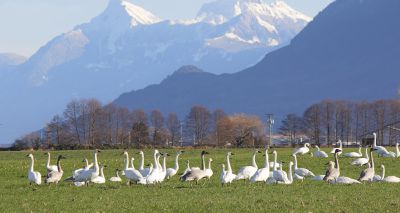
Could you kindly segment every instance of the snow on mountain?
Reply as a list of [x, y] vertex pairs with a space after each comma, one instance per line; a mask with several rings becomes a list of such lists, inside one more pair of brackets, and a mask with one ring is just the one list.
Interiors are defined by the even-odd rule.
[[[215, 74], [236, 72], [255, 64], [270, 52], [289, 43], [292, 38], [304, 28], [311, 19], [294, 10], [284, 3], [279, 1], [269, 4], [259, 0], [218, 0], [205, 5], [194, 20], [162, 20], [150, 12], [127, 1], [111, 0], [103, 12], [89, 22], [77, 26], [70, 31], [56, 37], [42, 47], [24, 63], [18, 66], [16, 72], [9, 75], [0, 86], [1, 91], [16, 91], [4, 93], [2, 106], [4, 110], [0, 114], [7, 129], [8, 135], [0, 135], [0, 141], [13, 139], [23, 133], [40, 127], [53, 115], [61, 112], [68, 101], [75, 98], [96, 98], [105, 102], [110, 101], [124, 92], [139, 89], [162, 80], [173, 71], [185, 64], [194, 65]], [[12, 116], [3, 114], [15, 109], [14, 105], [19, 105], [18, 114]], [[24, 127], [19, 126], [23, 121]]]

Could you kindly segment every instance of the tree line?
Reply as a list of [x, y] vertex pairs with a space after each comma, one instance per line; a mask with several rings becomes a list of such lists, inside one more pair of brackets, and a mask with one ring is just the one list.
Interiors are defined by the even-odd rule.
[[258, 117], [242, 114], [228, 116], [222, 109], [212, 111], [202, 106], [193, 106], [185, 117], [181, 121], [175, 112], [164, 115], [160, 110], [156, 109], [148, 113], [142, 109], [131, 110], [111, 104], [103, 105], [98, 100], [92, 99], [88, 100], [82, 99], [69, 102], [62, 114], [54, 116], [48, 124], [41, 130], [26, 135], [15, 141], [13, 147], [17, 150], [33, 148], [34, 149], [78, 149], [101, 148], [128, 148], [151, 147], [198, 146], [217, 146], [221, 147], [227, 145], [239, 147], [252, 146], [261, 146], [264, 142], [264, 125]]

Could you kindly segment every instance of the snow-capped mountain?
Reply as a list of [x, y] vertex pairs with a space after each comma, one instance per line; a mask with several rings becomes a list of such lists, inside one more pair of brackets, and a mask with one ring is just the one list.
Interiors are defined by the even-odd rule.
[[[40, 127], [53, 115], [62, 111], [66, 103], [74, 98], [96, 98], [102, 101], [110, 101], [125, 92], [141, 88], [160, 81], [182, 65], [191, 64], [215, 74], [235, 72], [257, 63], [267, 53], [289, 43], [292, 38], [304, 28], [311, 19], [293, 9], [282, 1], [269, 4], [259, 0], [219, 0], [206, 4], [199, 12], [197, 17], [191, 20], [162, 20], [150, 12], [127, 1], [111, 0], [104, 11], [88, 23], [79, 25], [70, 31], [56, 37], [42, 47], [10, 76], [6, 79], [7, 83], [0, 86], [3, 91], [19, 91], [4, 93], [4, 109], [14, 110], [13, 105], [20, 104], [19, 113], [12, 116], [4, 115], [3, 123], [11, 123], [3, 126], [13, 132], [6, 136], [0, 133], [0, 139], [11, 140], [23, 133]], [[7, 112], [3, 109], [0, 113], [0, 118]], [[23, 128], [18, 124], [25, 123]]]

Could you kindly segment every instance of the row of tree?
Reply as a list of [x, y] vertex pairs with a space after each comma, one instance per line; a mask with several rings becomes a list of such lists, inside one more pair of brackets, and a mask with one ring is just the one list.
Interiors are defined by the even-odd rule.
[[28, 134], [15, 141], [14, 149], [41, 148], [74, 149], [83, 148], [106, 147], [125, 148], [150, 146], [154, 147], [183, 146], [189, 145], [200, 146], [206, 145], [219, 146], [254, 146], [264, 144], [264, 126], [259, 118], [242, 114], [229, 116], [221, 109], [212, 112], [203, 106], [193, 106], [184, 119], [180, 120], [176, 112], [165, 115], [159, 110], [152, 110], [148, 115], [143, 109], [131, 110], [111, 104], [103, 106], [99, 101], [92, 99], [90, 100], [73, 100], [66, 107], [62, 115], [57, 115], [40, 131]]

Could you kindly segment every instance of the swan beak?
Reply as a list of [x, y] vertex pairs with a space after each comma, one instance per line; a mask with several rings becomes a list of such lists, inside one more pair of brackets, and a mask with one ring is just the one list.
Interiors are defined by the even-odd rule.
[[29, 157], [29, 154], [27, 154], [26, 157]]

